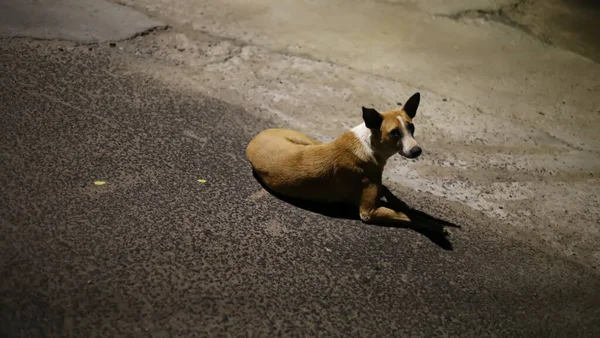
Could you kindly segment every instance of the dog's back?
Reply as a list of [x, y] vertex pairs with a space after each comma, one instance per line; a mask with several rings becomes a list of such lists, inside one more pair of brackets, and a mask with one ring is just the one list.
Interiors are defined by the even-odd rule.
[[249, 144], [246, 150], [246, 155], [255, 172], [267, 187], [281, 194], [292, 197], [330, 202], [345, 202], [355, 198], [354, 186], [348, 184], [348, 176], [354, 174], [353, 161], [344, 161], [339, 149], [328, 144], [323, 144], [296, 131], [284, 129], [268, 129], [257, 135]]

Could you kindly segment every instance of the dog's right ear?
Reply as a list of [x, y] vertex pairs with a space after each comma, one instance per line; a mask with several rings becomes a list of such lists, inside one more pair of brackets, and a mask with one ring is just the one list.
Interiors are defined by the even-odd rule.
[[367, 108], [363, 106], [362, 109], [363, 115], [363, 119], [367, 128], [372, 129], [380, 129], [383, 121], [383, 117], [379, 112], [372, 108]]

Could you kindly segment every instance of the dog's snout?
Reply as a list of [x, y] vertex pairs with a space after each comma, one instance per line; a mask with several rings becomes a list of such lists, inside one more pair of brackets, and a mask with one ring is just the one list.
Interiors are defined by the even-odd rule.
[[415, 147], [412, 147], [409, 153], [410, 158], [415, 158], [419, 156], [422, 152], [422, 149], [418, 146], [413, 146]]

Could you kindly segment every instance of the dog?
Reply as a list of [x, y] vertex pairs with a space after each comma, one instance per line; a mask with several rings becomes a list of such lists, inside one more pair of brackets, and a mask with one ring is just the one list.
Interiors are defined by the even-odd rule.
[[420, 101], [420, 92], [411, 95], [402, 108], [381, 113], [374, 109], [362, 107], [363, 123], [346, 132], [331, 142], [322, 143], [294, 130], [284, 129], [268, 129], [261, 132], [250, 141], [246, 150], [246, 156], [255, 174], [267, 188], [280, 195], [305, 201], [331, 203], [344, 203], [357, 206], [362, 222], [395, 225], [401, 225], [411, 221], [405, 213], [393, 210], [382, 205], [381, 200], [384, 190], [382, 183], [382, 174], [387, 160], [396, 153], [413, 160], [423, 153], [414, 136], [414, 120]]

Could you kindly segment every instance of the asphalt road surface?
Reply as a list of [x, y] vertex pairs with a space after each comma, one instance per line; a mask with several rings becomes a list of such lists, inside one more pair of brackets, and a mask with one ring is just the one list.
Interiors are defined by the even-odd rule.
[[111, 56], [109, 48], [76, 47], [68, 50], [54, 43], [23, 40], [3, 40], [0, 46], [0, 185], [0, 336], [5, 337], [98, 337], [317, 336], [362, 337], [454, 336], [465, 337], [600, 337], [600, 281], [598, 276], [574, 264], [497, 235], [462, 223], [444, 245], [412, 230], [365, 225], [354, 219], [327, 216], [286, 203], [265, 192], [253, 177], [243, 152], [251, 137], [271, 124], [251, 117], [243, 108], [192, 93], [181, 92], [136, 73]]

